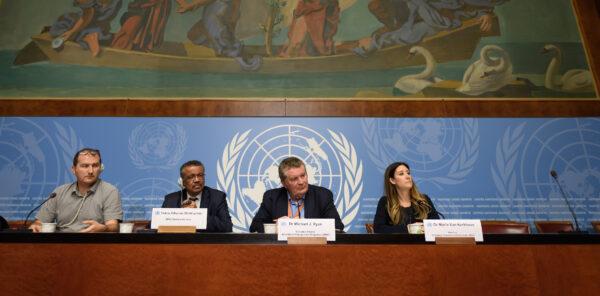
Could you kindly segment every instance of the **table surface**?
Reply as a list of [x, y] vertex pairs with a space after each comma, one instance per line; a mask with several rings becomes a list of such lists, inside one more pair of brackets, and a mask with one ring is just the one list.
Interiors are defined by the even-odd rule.
[[[249, 234], [233, 233], [163, 233], [159, 234], [154, 231], [147, 231], [139, 233], [124, 234], [116, 233], [96, 233], [92, 234], [82, 233], [33, 233], [25, 231], [6, 231], [0, 233], [0, 243], [82, 243], [105, 244], [159, 244], [163, 243], [174, 244], [286, 244], [286, 241], [278, 241], [276, 234], [263, 234], [253, 233]], [[600, 244], [600, 234], [592, 233], [562, 233], [558, 234], [484, 234], [484, 241], [477, 244]], [[336, 241], [327, 243], [329, 244], [434, 244], [431, 242], [425, 242], [424, 235], [396, 234], [347, 234], [341, 233], [336, 235]]]
[[423, 235], [393, 234], [337, 234], [337, 240], [326, 245], [287, 245], [272, 234], [172, 234], [138, 233], [129, 234], [107, 233], [98, 234], [2, 232], [0, 236], [0, 295], [170, 295], [174, 294], [235, 295], [404, 295], [597, 295], [600, 290], [600, 234], [588, 234], [483, 235], [485, 242], [474, 245], [437, 245], [424, 241]]

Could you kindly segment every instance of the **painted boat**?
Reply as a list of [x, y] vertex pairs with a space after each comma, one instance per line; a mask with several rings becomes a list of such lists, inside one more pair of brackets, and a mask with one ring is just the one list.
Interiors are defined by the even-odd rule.
[[[52, 38], [47, 32], [31, 37], [32, 41], [19, 52], [14, 62], [15, 66], [47, 60], [53, 63], [100, 67], [108, 67], [196, 73], [245, 73], [234, 58], [215, 56], [211, 49], [189, 43], [166, 42], [158, 49], [152, 52], [126, 50], [104, 47], [98, 57], [91, 57], [90, 52], [82, 49], [79, 44], [69, 41], [64, 43], [62, 49], [57, 51], [52, 48]], [[337, 55], [287, 58], [263, 56], [261, 68], [251, 73], [277, 74], [282, 73], [302, 73], [347, 72], [377, 70], [385, 70], [424, 64], [424, 60], [420, 57], [412, 59], [407, 58], [411, 45], [401, 45], [391, 46], [372, 53], [366, 58], [354, 54], [350, 49], [358, 45], [358, 41], [348, 41], [336, 46]], [[491, 36], [499, 34], [498, 20], [495, 18], [493, 29], [485, 34], [481, 32], [479, 23], [474, 19], [465, 21], [461, 27], [453, 30], [443, 31], [421, 41], [419, 45], [426, 47], [439, 63], [451, 61], [470, 59], [482, 36]], [[244, 56], [265, 55], [264, 46], [245, 46]]]

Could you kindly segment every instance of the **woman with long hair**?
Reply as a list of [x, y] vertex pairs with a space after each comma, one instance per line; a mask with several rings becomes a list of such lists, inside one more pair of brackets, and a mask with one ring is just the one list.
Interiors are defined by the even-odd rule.
[[384, 178], [384, 191], [385, 195], [380, 198], [374, 220], [374, 229], [375, 233], [407, 233], [407, 225], [425, 219], [439, 219], [439, 215], [430, 199], [427, 195], [420, 193], [411, 176], [408, 164], [401, 162], [396, 162], [389, 165], [386, 170]]

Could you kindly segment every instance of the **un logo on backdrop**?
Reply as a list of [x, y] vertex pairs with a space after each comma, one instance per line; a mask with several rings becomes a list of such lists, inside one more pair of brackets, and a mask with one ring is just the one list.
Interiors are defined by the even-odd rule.
[[314, 130], [304, 126], [296, 125], [281, 125], [264, 130], [253, 138], [249, 138], [250, 130], [235, 135], [230, 142], [226, 145], [221, 158], [217, 164], [218, 189], [228, 192], [228, 203], [232, 216], [232, 222], [236, 231], [247, 231], [253, 217], [260, 205], [263, 193], [267, 190], [280, 187], [281, 185], [278, 174], [278, 165], [285, 157], [296, 156], [305, 162], [310, 183], [329, 188], [334, 194], [334, 201], [343, 222], [347, 226], [346, 231], [352, 227], [351, 223], [357, 215], [359, 207], [359, 201], [363, 186], [362, 182], [363, 166], [357, 155], [354, 145], [341, 133], [337, 133], [329, 130], [325, 137]]
[[598, 198], [600, 194], [600, 121], [596, 119], [557, 119], [541, 125], [529, 138], [525, 145], [520, 169], [523, 189], [527, 197], [550, 198], [551, 203], [553, 198], [557, 204], [564, 204], [560, 196], [559, 190], [553, 182], [549, 172], [553, 170], [557, 171], [561, 183], [567, 194], [573, 197], [572, 201], [576, 207], [585, 204], [585, 198]]
[[[507, 129], [497, 145], [496, 152], [496, 160], [492, 167], [492, 174], [498, 193], [505, 201], [502, 207], [509, 219], [532, 219], [563, 218], [567, 211], [566, 205], [561, 196], [560, 191], [550, 175], [551, 170], [557, 171], [561, 183], [567, 195], [573, 198], [569, 201], [576, 206], [586, 203], [587, 198], [598, 198], [600, 185], [600, 121], [593, 119], [558, 119], [547, 122], [536, 129], [531, 135], [526, 137], [523, 124], [516, 127]], [[518, 160], [521, 156], [520, 166]]]
[[439, 187], [443, 185], [455, 185], [463, 182], [465, 178], [472, 170], [479, 154], [479, 137], [478, 122], [473, 119], [456, 120], [448, 119], [411, 119], [395, 118], [393, 119], [362, 119], [362, 126], [364, 139], [370, 159], [382, 173], [389, 164], [395, 161], [404, 161], [408, 163], [418, 180], [430, 182]]
[[169, 168], [177, 165], [181, 159], [187, 142], [186, 133], [182, 126], [166, 122], [159, 121], [141, 124], [133, 130], [129, 139], [129, 155], [134, 165], [139, 169], [158, 168]]
[[32, 200], [47, 196], [58, 184], [62, 182], [63, 170], [61, 155], [62, 147], [58, 147], [51, 135], [45, 128], [28, 119], [20, 118], [0, 118], [0, 132], [2, 136], [0, 142], [0, 196], [3, 204], [4, 214], [10, 219], [23, 219], [21, 212], [29, 210]]
[[142, 178], [120, 187], [120, 191], [122, 198], [122, 206], [124, 210], [124, 220], [147, 220], [151, 218], [151, 214], [152, 208], [161, 207], [165, 195], [178, 189], [178, 185], [173, 180], [161, 178], [154, 177], [150, 178]]

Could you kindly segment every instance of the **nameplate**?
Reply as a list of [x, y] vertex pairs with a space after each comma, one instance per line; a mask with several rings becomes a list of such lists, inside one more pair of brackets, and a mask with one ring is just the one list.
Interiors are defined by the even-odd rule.
[[288, 237], [287, 242], [290, 245], [326, 245], [327, 241], [326, 237]]
[[207, 221], [207, 208], [153, 208], [152, 213], [151, 228], [156, 229], [160, 226], [193, 226], [197, 229], [206, 229]]
[[325, 237], [327, 241], [335, 241], [335, 223], [334, 219], [279, 219], [277, 222], [278, 236], [278, 240], [283, 241], [287, 241], [289, 237], [299, 238], [304, 237]]
[[480, 220], [465, 219], [449, 220], [431, 220], [427, 219], [423, 221], [424, 224], [425, 240], [432, 242], [441, 237], [448, 238], [468, 238], [472, 237], [476, 242], [483, 242], [483, 235]]
[[196, 229], [195, 226], [158, 226], [158, 230], [157, 233], [196, 233]]

